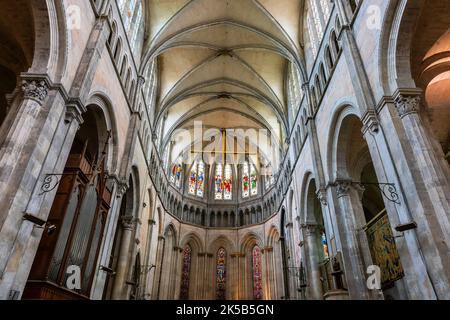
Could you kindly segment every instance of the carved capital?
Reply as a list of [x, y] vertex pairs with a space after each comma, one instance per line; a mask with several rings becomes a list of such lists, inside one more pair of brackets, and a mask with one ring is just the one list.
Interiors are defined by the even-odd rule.
[[82, 115], [87, 109], [82, 105], [81, 101], [77, 100], [74, 100], [69, 103], [66, 106], [65, 123], [70, 123], [74, 120], [76, 120], [79, 124], [79, 125], [83, 124], [84, 121]]
[[31, 99], [42, 105], [48, 95], [49, 86], [46, 80], [42, 79], [26, 79], [22, 80], [22, 89], [24, 96], [24, 98], [29, 99]]
[[308, 236], [310, 236], [315, 234], [319, 227], [319, 225], [315, 224], [304, 224], [300, 227], [305, 231], [305, 235]]
[[398, 113], [401, 118], [403, 118], [411, 114], [418, 113], [420, 109], [421, 97], [417, 92], [411, 93], [407, 93], [399, 92], [395, 97], [394, 102], [395, 100], [395, 105]]
[[132, 216], [125, 216], [120, 219], [120, 220], [123, 229], [126, 230], [132, 231], [134, 229], [135, 223], [135, 222]]
[[343, 180], [339, 180], [335, 182], [335, 185], [337, 190], [337, 194], [338, 198], [345, 197], [343, 196], [348, 196], [352, 185], [352, 183], [351, 181]]

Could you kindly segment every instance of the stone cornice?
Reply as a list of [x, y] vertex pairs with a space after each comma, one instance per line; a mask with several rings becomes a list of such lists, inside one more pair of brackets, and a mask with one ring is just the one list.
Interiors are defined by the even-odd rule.
[[375, 134], [379, 132], [379, 126], [380, 126], [378, 118], [376, 111], [371, 109], [372, 110], [367, 110], [367, 112], [363, 115], [362, 120], [363, 124], [362, 133], [364, 135], [368, 132], [372, 133], [370, 134]]
[[245, 257], [245, 253], [237, 252], [233, 253], [230, 255], [233, 259], [234, 258]]

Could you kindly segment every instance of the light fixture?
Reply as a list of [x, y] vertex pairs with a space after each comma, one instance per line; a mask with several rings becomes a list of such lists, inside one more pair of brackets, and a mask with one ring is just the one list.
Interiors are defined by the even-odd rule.
[[57, 229], [56, 225], [53, 224], [41, 219], [34, 215], [27, 213], [26, 212], [23, 216], [23, 220], [29, 221], [29, 222], [33, 223], [35, 228], [44, 229], [46, 229], [49, 236], [53, 234], [56, 230]]
[[411, 221], [411, 222], [405, 224], [401, 224], [396, 226], [395, 229], [398, 232], [403, 232], [401, 233], [415, 229], [417, 229], [417, 223], [415, 221]]
[[113, 269], [103, 265], [100, 265], [100, 270], [105, 272], [109, 274], [110, 275], [115, 275], [116, 273]]

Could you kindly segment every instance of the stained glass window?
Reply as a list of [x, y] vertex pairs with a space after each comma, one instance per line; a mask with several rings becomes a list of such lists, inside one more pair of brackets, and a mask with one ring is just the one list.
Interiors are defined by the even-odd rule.
[[189, 179], [189, 194], [194, 195], [195, 195], [196, 191], [197, 175], [197, 163], [194, 163], [193, 167], [192, 167]]
[[249, 189], [250, 191], [250, 181], [248, 163], [244, 163], [243, 167], [242, 178], [242, 194], [243, 198], [245, 198], [249, 197], [250, 194]]
[[190, 246], [188, 245], [184, 248], [183, 253], [183, 262], [181, 280], [180, 299], [183, 300], [188, 300], [189, 298], [189, 283], [190, 279], [191, 259], [191, 255], [192, 251]]
[[173, 164], [171, 170], [170, 180], [172, 184], [179, 188], [181, 187], [182, 175], [183, 168], [181, 163], [180, 162], [176, 162], [178, 163]]
[[253, 296], [255, 300], [261, 300], [263, 295], [262, 278], [261, 257], [261, 249], [257, 246], [255, 246], [252, 253], [253, 276]]
[[216, 200], [220, 200], [223, 199], [223, 167], [221, 164], [217, 164], [216, 168], [215, 181], [215, 198]]
[[224, 199], [227, 200], [231, 200], [232, 198], [232, 170], [231, 165], [227, 164], [225, 167], [224, 180], [223, 182], [224, 186], [223, 185], [224, 193]]
[[204, 185], [205, 175], [204, 164], [205, 163], [201, 162], [198, 164], [197, 175], [197, 196], [199, 197], [203, 197], [204, 193]]
[[189, 188], [188, 193], [195, 196], [195, 195], [199, 197], [203, 197], [204, 193], [205, 170], [205, 164], [201, 161], [199, 162], [195, 162], [192, 167], [189, 179]]
[[257, 175], [256, 169], [254, 165], [251, 165], [250, 181], [251, 185], [251, 195], [254, 196], [258, 194], [258, 190]]
[[243, 166], [242, 179], [242, 194], [243, 198], [246, 198], [250, 196], [254, 196], [258, 194], [258, 189], [257, 174], [255, 166], [246, 162], [245, 162]]
[[220, 248], [217, 253], [216, 275], [216, 296], [217, 300], [225, 300], [226, 298], [226, 251], [224, 248]]

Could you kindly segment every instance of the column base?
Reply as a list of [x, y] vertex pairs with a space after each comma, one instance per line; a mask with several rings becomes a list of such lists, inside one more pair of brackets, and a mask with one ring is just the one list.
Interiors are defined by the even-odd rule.
[[349, 295], [348, 291], [340, 290], [334, 290], [332, 291], [328, 291], [328, 292], [324, 294], [324, 299], [328, 301], [339, 300], [349, 300]]

